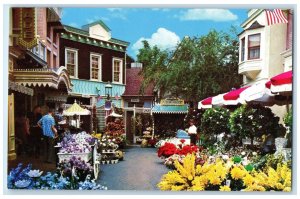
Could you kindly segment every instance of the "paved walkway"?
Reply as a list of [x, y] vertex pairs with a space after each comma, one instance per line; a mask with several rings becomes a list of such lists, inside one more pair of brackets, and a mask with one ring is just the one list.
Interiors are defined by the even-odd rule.
[[167, 173], [169, 170], [163, 165], [163, 161], [157, 157], [156, 148], [140, 148], [139, 146], [135, 146], [125, 150], [125, 156], [124, 160], [116, 164], [106, 165], [101, 165], [101, 169], [100, 176], [99, 180], [101, 184], [107, 186], [109, 190], [159, 190], [156, 186], [160, 180], [163, 174]]

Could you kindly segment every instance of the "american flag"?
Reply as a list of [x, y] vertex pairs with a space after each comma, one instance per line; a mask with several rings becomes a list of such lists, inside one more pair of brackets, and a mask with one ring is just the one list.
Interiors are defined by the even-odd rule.
[[288, 21], [283, 13], [281, 9], [274, 9], [273, 11], [271, 10], [266, 10], [266, 14], [267, 20], [268, 25], [271, 25], [281, 23], [288, 23]]

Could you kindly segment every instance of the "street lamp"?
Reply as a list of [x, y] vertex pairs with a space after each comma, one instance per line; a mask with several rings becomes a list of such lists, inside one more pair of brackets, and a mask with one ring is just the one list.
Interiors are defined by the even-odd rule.
[[109, 81], [108, 84], [105, 85], [105, 93], [107, 96], [107, 100], [110, 100], [110, 96], [112, 96], [112, 86]]

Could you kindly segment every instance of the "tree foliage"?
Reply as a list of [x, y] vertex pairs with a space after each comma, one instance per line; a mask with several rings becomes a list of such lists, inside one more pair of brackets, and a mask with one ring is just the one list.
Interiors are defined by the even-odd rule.
[[140, 49], [137, 58], [138, 62], [142, 62], [144, 67], [143, 72], [144, 80], [143, 85], [145, 86], [151, 82], [153, 82], [157, 88], [159, 88], [162, 93], [168, 93], [175, 97], [181, 97], [188, 101], [196, 102], [210, 96], [216, 95], [220, 93], [229, 91], [232, 87], [238, 87], [241, 83], [241, 76], [238, 75], [238, 40], [235, 29], [231, 29], [231, 33], [219, 32], [212, 30], [206, 35], [198, 37], [185, 37], [176, 47], [174, 51], [162, 51], [157, 46], [151, 47], [146, 40], [144, 43], [144, 47]]

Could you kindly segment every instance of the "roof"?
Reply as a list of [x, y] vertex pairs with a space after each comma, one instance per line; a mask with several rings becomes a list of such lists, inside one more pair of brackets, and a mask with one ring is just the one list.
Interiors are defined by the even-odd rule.
[[65, 29], [70, 32], [72, 32], [83, 35], [88, 36], [89, 36], [89, 32], [78, 28], [73, 27], [66, 25], [64, 25]]
[[157, 104], [151, 109], [152, 113], [169, 114], [187, 114], [188, 112], [188, 106], [187, 104], [181, 105], [163, 105]]
[[82, 29], [87, 30], [88, 30], [89, 27], [99, 24], [101, 26], [108, 32], [112, 30], [101, 20], [98, 20], [89, 24], [84, 25], [83, 24]]
[[113, 43], [120, 44], [121, 45], [126, 45], [127, 46], [131, 43], [129, 42], [128, 42], [114, 38], [110, 38], [112, 39], [107, 40]]
[[[67, 25], [63, 25], [63, 26], [67, 32], [70, 32], [78, 34], [91, 38], [87, 29], [82, 29], [74, 27]], [[119, 39], [113, 38], [112, 38], [107, 41], [110, 43], [118, 44], [124, 46], [129, 46], [130, 42], [124, 41]]]
[[[124, 94], [121, 96], [140, 96], [140, 90], [142, 83], [143, 79], [142, 75], [140, 75], [142, 68], [139, 68], [135, 67], [137, 68], [132, 68], [126, 69], [126, 85]], [[145, 88], [144, 93], [142, 96], [151, 96], [155, 95], [153, 93], [154, 86], [153, 84], [149, 84], [147, 88]]]

